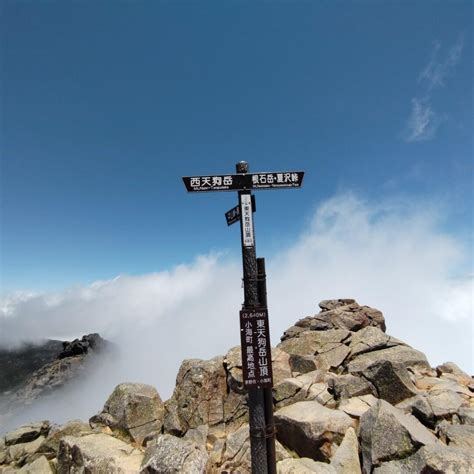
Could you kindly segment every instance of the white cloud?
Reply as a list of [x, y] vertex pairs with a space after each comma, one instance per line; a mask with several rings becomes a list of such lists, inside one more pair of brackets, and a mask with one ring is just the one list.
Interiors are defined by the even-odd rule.
[[[456, 272], [471, 258], [458, 240], [438, 230], [439, 216], [433, 207], [392, 200], [374, 203], [366, 202], [353, 194], [339, 195], [321, 204], [308, 224], [307, 229], [292, 246], [267, 259], [269, 307], [273, 346], [277, 343], [283, 331], [300, 318], [318, 312], [317, 302], [330, 298], [356, 298], [359, 303], [379, 308], [386, 317], [388, 332], [426, 353], [432, 366], [451, 359], [468, 371], [473, 371], [472, 348], [472, 277], [458, 279]], [[197, 258], [192, 264], [179, 266], [168, 272], [136, 276], [125, 276], [51, 294], [36, 295], [9, 301], [7, 314], [0, 316], [0, 341], [4, 344], [27, 338], [73, 336], [96, 331], [120, 345], [123, 356], [97, 369], [88, 381], [69, 394], [62, 418], [89, 417], [100, 408], [116, 383], [127, 381], [138, 381], [154, 384], [165, 399], [170, 395], [179, 365], [184, 358], [206, 358], [225, 353], [231, 346], [239, 344], [238, 313], [242, 299], [240, 262], [217, 255]], [[58, 416], [58, 404], [42, 407], [52, 413], [40, 413], [38, 417]]]
[[434, 42], [430, 60], [422, 71], [419, 76], [419, 82], [425, 83], [426, 87], [430, 91], [435, 88], [444, 87], [446, 79], [451, 73], [453, 69], [458, 63], [460, 59], [464, 45], [464, 36], [460, 35], [455, 43], [447, 52], [444, 58], [440, 58], [441, 43], [437, 41]]
[[407, 142], [427, 141], [434, 138], [439, 127], [442, 122], [442, 116], [434, 110], [432, 103], [434, 90], [444, 87], [447, 79], [452, 73], [455, 67], [460, 61], [464, 44], [464, 36], [460, 35], [454, 45], [448, 50], [443, 59], [441, 44], [438, 40], [434, 42], [430, 59], [419, 75], [418, 82], [422, 84], [423, 90], [420, 96], [412, 98], [412, 106], [410, 116], [408, 120], [404, 137]]
[[431, 140], [434, 136], [441, 122], [440, 118], [433, 110], [429, 100], [427, 98], [423, 99], [415, 98], [412, 99], [412, 110], [408, 122], [406, 141], [410, 142]]

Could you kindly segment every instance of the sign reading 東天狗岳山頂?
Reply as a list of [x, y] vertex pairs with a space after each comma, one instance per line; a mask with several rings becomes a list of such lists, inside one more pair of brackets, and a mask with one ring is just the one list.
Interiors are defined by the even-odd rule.
[[268, 309], [255, 309], [253, 310], [240, 310], [240, 317], [241, 344], [242, 356], [243, 380], [245, 388], [260, 387], [272, 387], [273, 383], [272, 376], [271, 351], [269, 332], [268, 313]]
[[186, 177], [182, 178], [188, 192], [230, 191], [259, 189], [292, 188], [299, 188], [302, 184], [304, 172], [298, 171], [291, 171], [289, 172], [258, 173], [248, 174], [226, 175], [200, 176]]

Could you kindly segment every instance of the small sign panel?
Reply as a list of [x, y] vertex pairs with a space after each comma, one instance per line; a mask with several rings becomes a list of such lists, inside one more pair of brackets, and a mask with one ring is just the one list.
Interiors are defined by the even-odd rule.
[[240, 206], [238, 205], [233, 208], [225, 213], [227, 224], [229, 226], [239, 221], [240, 219]]
[[[229, 226], [239, 221], [240, 221], [241, 216], [240, 209], [240, 205], [236, 206], [225, 213], [226, 221], [228, 226]], [[255, 196], [251, 195], [252, 208], [252, 212], [256, 212], [256, 207]]]
[[246, 310], [240, 311], [241, 348], [242, 354], [243, 381], [246, 388], [265, 387], [273, 387], [270, 338], [269, 335], [268, 311], [265, 307], [264, 309]]
[[240, 199], [241, 217], [242, 221], [243, 245], [245, 247], [252, 247], [255, 245], [254, 240], [254, 236], [252, 215], [252, 211], [251, 194], [241, 194]]
[[188, 192], [234, 191], [239, 190], [291, 188], [297, 188], [301, 187], [304, 175], [304, 172], [298, 171], [291, 171], [287, 172], [271, 172], [248, 174], [226, 175], [204, 176], [183, 177], [182, 178]]

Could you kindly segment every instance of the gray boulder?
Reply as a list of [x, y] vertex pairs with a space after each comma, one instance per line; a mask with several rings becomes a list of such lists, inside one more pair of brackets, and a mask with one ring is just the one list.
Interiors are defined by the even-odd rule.
[[347, 371], [352, 374], [359, 374], [364, 372], [367, 368], [376, 363], [388, 361], [395, 365], [401, 365], [407, 368], [419, 367], [429, 369], [429, 364], [424, 354], [408, 346], [397, 345], [396, 346], [360, 354], [349, 360], [347, 364]]
[[361, 306], [352, 299], [342, 299], [338, 300], [324, 300], [319, 305], [321, 309], [320, 313], [305, 318], [299, 321], [292, 327], [284, 333], [282, 340], [297, 336], [301, 332], [298, 328], [313, 331], [323, 331], [333, 329], [346, 329], [355, 332], [365, 327], [370, 326], [378, 327], [385, 332], [385, 321], [382, 313], [378, 310], [365, 306]]
[[155, 442], [146, 448], [145, 455], [141, 466], [140, 473], [166, 474], [179, 473], [200, 474], [205, 472], [208, 456], [205, 449], [199, 448], [196, 444], [191, 441], [176, 437], [168, 434], [164, 434], [157, 437]]
[[416, 453], [404, 459], [383, 463], [380, 467], [376, 467], [373, 472], [375, 474], [395, 474], [431, 473], [462, 474], [471, 473], [474, 465], [474, 452], [471, 450], [447, 447], [441, 443], [437, 445], [429, 445], [421, 447]]
[[436, 419], [435, 415], [426, 395], [424, 394], [420, 394], [413, 397], [407, 399], [397, 404], [396, 407], [402, 410], [406, 413], [411, 414], [417, 418], [421, 422], [426, 426], [430, 428], [434, 428], [436, 424]]
[[461, 369], [455, 363], [451, 362], [446, 362], [436, 367], [436, 371], [439, 376], [446, 374], [451, 374], [456, 376], [462, 380], [467, 384], [472, 383], [472, 378], [465, 372]]
[[460, 425], [456, 424], [454, 425], [444, 421], [437, 426], [437, 436], [447, 445], [454, 447], [463, 448], [474, 451], [474, 426], [468, 425]]
[[448, 418], [453, 415], [456, 414], [463, 404], [464, 402], [464, 398], [456, 392], [449, 390], [433, 392], [427, 393], [427, 400], [431, 407], [436, 418]]
[[376, 390], [378, 397], [392, 404], [396, 404], [419, 393], [411, 379], [408, 371], [401, 363], [394, 363], [389, 360], [378, 360], [371, 365], [360, 372], [362, 376], [372, 383]]
[[45, 436], [49, 433], [50, 425], [48, 421], [40, 421], [42, 422], [33, 423], [24, 425], [12, 431], [8, 432], [5, 436], [5, 445], [9, 446], [17, 444], [30, 442], [33, 441], [41, 436]]
[[156, 389], [149, 385], [133, 383], [124, 383], [118, 385], [114, 390], [106, 402], [102, 411], [90, 419], [91, 427], [105, 425], [118, 432], [126, 435], [139, 444], [142, 444], [146, 437], [155, 432], [159, 432], [163, 424], [164, 410], [164, 405]]
[[366, 379], [362, 377], [350, 374], [346, 374], [337, 376], [334, 373], [328, 381], [328, 391], [333, 395], [336, 400], [345, 399], [368, 394], [376, 395], [375, 387]]
[[29, 474], [53, 474], [54, 472], [49, 462], [45, 456], [41, 456], [34, 461], [25, 465], [17, 471], [18, 473]]
[[14, 463], [20, 466], [24, 464], [30, 456], [34, 455], [38, 450], [46, 438], [43, 436], [41, 436], [30, 442], [22, 443], [18, 443], [7, 447], [6, 452], [5, 463]]
[[439, 443], [436, 437], [415, 418], [402, 412], [383, 400], [378, 400], [376, 404], [361, 416], [359, 430], [364, 471], [368, 473], [375, 467], [379, 466], [384, 462], [409, 456], [417, 450], [420, 446]]
[[338, 474], [361, 474], [361, 468], [359, 458], [359, 446], [356, 431], [351, 426], [347, 431], [341, 444], [337, 449], [335, 454], [331, 460], [331, 465]]
[[462, 423], [465, 424], [470, 425], [474, 425], [474, 407], [467, 407], [463, 406], [459, 408], [458, 412], [458, 416], [459, 416]]
[[[242, 473], [251, 472], [251, 455], [249, 429], [249, 425], [245, 424], [236, 431], [228, 435], [225, 441], [225, 449], [222, 455], [222, 459], [219, 468], [216, 470], [223, 473], [230, 472]], [[277, 440], [275, 444], [276, 458], [277, 462], [290, 457], [289, 453], [286, 450]], [[215, 467], [213, 471], [212, 465], [208, 472], [214, 472]]]
[[277, 463], [277, 474], [312, 474], [316, 473], [321, 474], [338, 474], [338, 471], [334, 467], [329, 464], [324, 463], [315, 461], [309, 458], [302, 458], [296, 459], [288, 458]]
[[285, 446], [296, 452], [299, 456], [311, 458], [315, 460], [328, 462], [343, 438], [348, 428], [356, 425], [351, 417], [340, 411], [327, 408], [316, 401], [302, 401], [280, 409], [274, 413], [278, 440]]
[[46, 439], [40, 446], [35, 455], [29, 458], [30, 461], [43, 456], [50, 460], [54, 458], [58, 455], [60, 443], [61, 439], [66, 436], [81, 436], [87, 434], [91, 434], [92, 430], [88, 424], [78, 420], [73, 420], [62, 426], [52, 428]]
[[66, 436], [61, 440], [58, 457], [58, 472], [72, 474], [98, 473], [111, 474], [127, 474], [139, 472], [143, 457], [143, 453], [126, 443], [111, 436], [101, 433], [96, 433], [80, 437]]
[[[230, 430], [231, 426], [237, 428], [246, 421], [247, 409], [244, 396], [238, 388], [240, 373], [238, 366], [237, 356], [232, 353], [227, 374], [223, 357], [216, 357], [208, 361], [196, 359], [184, 360], [178, 372], [175, 389], [172, 396], [165, 404], [164, 429], [166, 433], [181, 436], [188, 430], [206, 424], [212, 429], [225, 424]], [[228, 391], [227, 376], [230, 380]]]
[[352, 334], [350, 344], [351, 356], [395, 346], [400, 345], [405, 345], [404, 343], [388, 335], [378, 327], [368, 326], [355, 333]]

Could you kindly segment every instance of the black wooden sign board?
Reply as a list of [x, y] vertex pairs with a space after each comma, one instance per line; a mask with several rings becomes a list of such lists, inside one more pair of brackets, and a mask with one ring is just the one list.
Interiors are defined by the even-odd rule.
[[266, 387], [273, 387], [272, 373], [271, 352], [268, 317], [268, 309], [240, 310], [240, 321], [243, 379], [245, 388]]
[[303, 171], [288, 171], [286, 172], [271, 172], [244, 174], [226, 175], [199, 176], [187, 177], [182, 178], [188, 192], [232, 191], [244, 190], [261, 189], [297, 188], [301, 187], [304, 175]]

